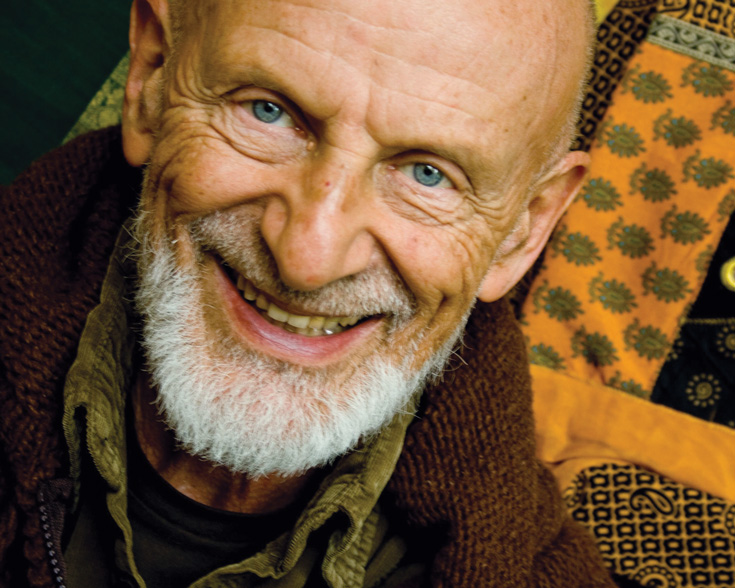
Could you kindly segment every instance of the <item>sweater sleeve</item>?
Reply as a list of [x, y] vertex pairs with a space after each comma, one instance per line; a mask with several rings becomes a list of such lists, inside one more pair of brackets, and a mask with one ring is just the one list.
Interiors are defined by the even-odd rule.
[[462, 364], [447, 374], [445, 381], [425, 391], [422, 413], [408, 431], [405, 447], [390, 486], [399, 507], [404, 510], [411, 524], [427, 531], [441, 529], [446, 536], [431, 564], [431, 585], [450, 587], [604, 587], [613, 585], [591, 537], [567, 516], [553, 478], [536, 459], [529, 375], [522, 336], [505, 301], [478, 306], [469, 324], [461, 354]]

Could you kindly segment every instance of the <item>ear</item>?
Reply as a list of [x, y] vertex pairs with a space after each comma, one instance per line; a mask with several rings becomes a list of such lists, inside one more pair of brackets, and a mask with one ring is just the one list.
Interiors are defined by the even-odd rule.
[[541, 181], [536, 187], [534, 194], [521, 214], [516, 225], [500, 246], [495, 258], [482, 283], [478, 296], [483, 301], [490, 302], [501, 298], [520, 280], [540, 254], [557, 222], [581, 188], [589, 166], [589, 156], [586, 152], [575, 151], [567, 154]]
[[130, 65], [125, 92], [122, 127], [124, 153], [127, 160], [132, 166], [140, 166], [147, 162], [152, 147], [154, 135], [157, 130], [161, 96], [160, 89], [162, 78], [164, 61], [168, 58], [171, 45], [167, 0], [134, 0], [132, 4], [129, 33], [130, 55]]

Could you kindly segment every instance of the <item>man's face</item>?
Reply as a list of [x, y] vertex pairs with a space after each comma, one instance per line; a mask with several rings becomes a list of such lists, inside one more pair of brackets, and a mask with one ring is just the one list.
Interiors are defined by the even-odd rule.
[[377, 357], [387, 365], [415, 372], [450, 341], [478, 295], [489, 301], [502, 295], [531, 260], [511, 254], [522, 246], [526, 194], [567, 109], [577, 81], [544, 54], [550, 51], [563, 55], [550, 8], [494, 7], [490, 2], [284, 1], [203, 0], [185, 15], [182, 38], [164, 82], [162, 115], [151, 125], [156, 131], [141, 206], [148, 216], [144, 227], [154, 247], [170, 250], [175, 268], [189, 276], [202, 310], [197, 327], [210, 343], [210, 357], [229, 356], [241, 349], [283, 372], [293, 370], [328, 376], [334, 403], [350, 391], [363, 366]]

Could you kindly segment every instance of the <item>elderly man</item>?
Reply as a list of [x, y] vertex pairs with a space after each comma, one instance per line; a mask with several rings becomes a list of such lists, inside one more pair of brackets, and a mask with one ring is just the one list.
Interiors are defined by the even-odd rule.
[[[413, 1], [135, 0], [130, 21], [131, 60], [122, 130], [123, 163], [115, 129], [89, 135], [42, 160], [3, 195], [3, 368], [1, 572], [10, 585], [57, 586], [606, 586], [610, 583], [586, 535], [565, 518], [552, 481], [533, 458], [532, 419], [521, 339], [504, 303], [497, 303], [531, 265], [586, 174], [587, 155], [569, 150], [588, 58], [590, 16], [587, 2]], [[138, 166], [146, 166], [137, 213], [112, 242], [132, 200]], [[469, 318], [465, 348], [452, 360]]]

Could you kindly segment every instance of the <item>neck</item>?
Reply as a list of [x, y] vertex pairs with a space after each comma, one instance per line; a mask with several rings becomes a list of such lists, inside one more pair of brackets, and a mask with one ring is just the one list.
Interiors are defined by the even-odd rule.
[[202, 504], [222, 510], [251, 514], [263, 514], [284, 508], [296, 501], [301, 495], [315, 471], [311, 471], [301, 476], [287, 477], [272, 475], [254, 479], [245, 474], [235, 474], [227, 469], [192, 455], [180, 448], [173, 433], [165, 424], [154, 403], [155, 394], [144, 372], [139, 373], [133, 397], [135, 431], [141, 448], [154, 469], [172, 486], [186, 496]]

